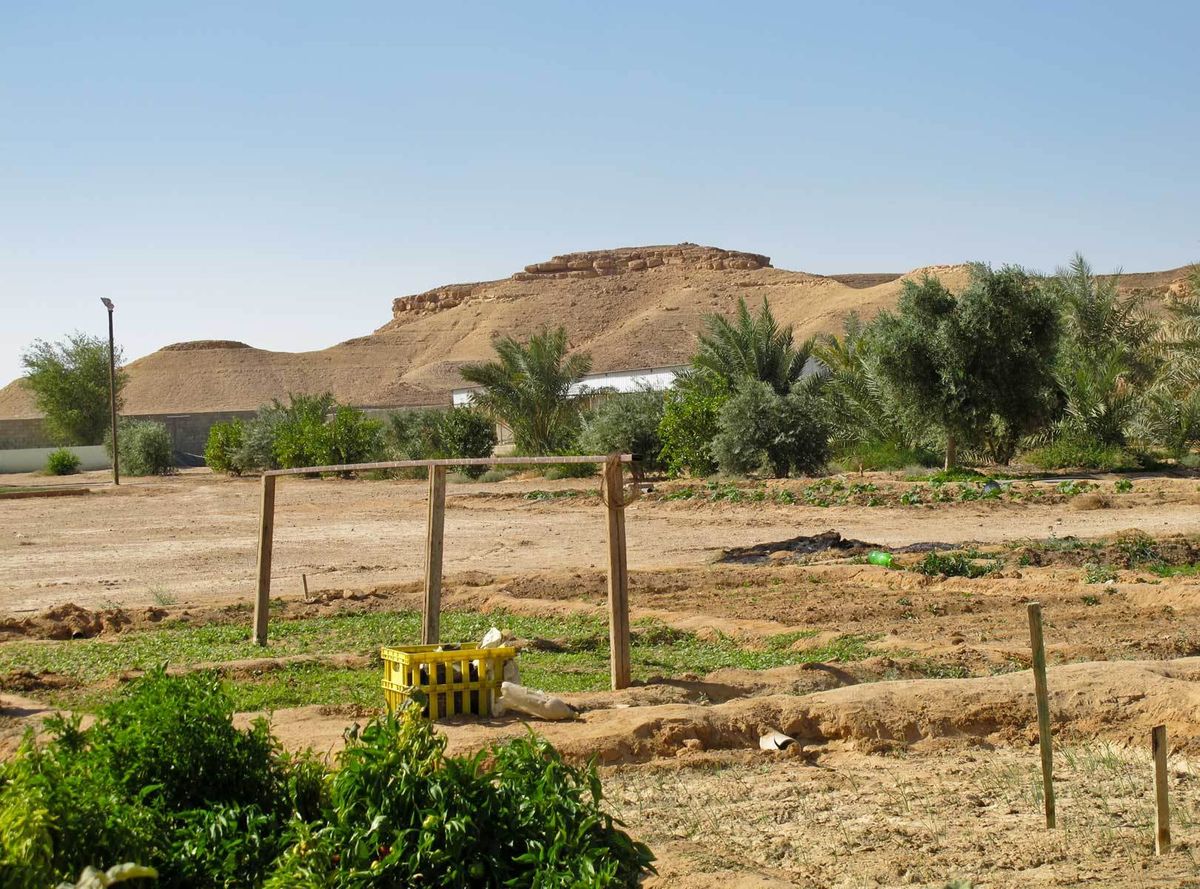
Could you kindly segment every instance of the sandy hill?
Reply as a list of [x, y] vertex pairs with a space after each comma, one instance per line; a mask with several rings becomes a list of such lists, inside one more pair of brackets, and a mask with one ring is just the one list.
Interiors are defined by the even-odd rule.
[[[331, 391], [340, 401], [365, 406], [448, 403], [450, 390], [460, 384], [458, 369], [463, 363], [490, 357], [493, 335], [525, 336], [544, 325], [566, 325], [573, 349], [591, 352], [596, 372], [682, 364], [690, 357], [705, 313], [732, 314], [740, 296], [757, 305], [766, 296], [781, 321], [794, 324], [798, 337], [839, 329], [842, 317], [852, 309], [867, 317], [896, 303], [903, 279], [931, 271], [956, 290], [968, 280], [966, 266], [934, 266], [907, 273], [822, 276], [773, 268], [767, 256], [688, 244], [627, 248], [570, 254], [532, 265], [504, 280], [447, 286], [394, 300], [391, 320], [372, 334], [317, 351], [298, 353], [264, 351], [236, 341], [200, 341], [171, 345], [128, 365], [125, 412], [135, 414], [251, 409], [286, 393]], [[0, 390], [0, 418], [37, 416], [29, 392], [17, 381]], [[1184, 278], [1184, 270], [1125, 276], [1123, 285], [1165, 288]]]

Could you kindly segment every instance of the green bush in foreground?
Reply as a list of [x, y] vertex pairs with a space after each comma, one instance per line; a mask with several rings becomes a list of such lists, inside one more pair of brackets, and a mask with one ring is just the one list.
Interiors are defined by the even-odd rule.
[[1071, 435], [1067, 433], [1044, 447], [1026, 453], [1023, 459], [1042, 470], [1081, 469], [1101, 471], [1119, 471], [1139, 468], [1140, 460], [1123, 447], [1104, 443], [1081, 434]]
[[291, 757], [280, 751], [263, 720], [244, 730], [233, 727], [231, 700], [213, 675], [170, 677], [160, 668], [134, 683], [84, 731], [76, 720], [49, 719], [50, 739], [42, 743], [30, 732], [13, 758], [0, 765], [0, 885], [14, 889], [41, 889], [75, 877], [87, 867], [134, 861], [158, 870], [157, 887], [200, 889], [235, 887], [290, 887], [527, 886], [632, 887], [653, 860], [648, 848], [631, 840], [603, 810], [596, 770], [569, 767], [547, 743], [531, 736], [465, 759], [444, 756], [445, 740], [414, 709], [379, 719], [350, 735], [333, 771], [311, 756]]
[[[172, 441], [165, 424], [154, 421], [121, 419], [119, 423], [118, 446], [121, 473], [133, 476], [166, 475], [175, 472]], [[105, 440], [106, 451], [112, 456], [112, 441], [110, 433]]]
[[59, 448], [48, 455], [45, 470], [47, 474], [57, 476], [69, 475], [78, 473], [81, 463], [80, 459], [72, 450], [65, 448]]

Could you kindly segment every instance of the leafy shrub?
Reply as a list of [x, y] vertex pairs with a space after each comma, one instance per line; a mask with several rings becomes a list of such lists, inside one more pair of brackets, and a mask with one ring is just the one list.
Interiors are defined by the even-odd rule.
[[[480, 411], [469, 407], [456, 407], [441, 413], [435, 429], [436, 438], [435, 445], [436, 456], [443, 458], [489, 458], [498, 442], [494, 423]], [[471, 478], [478, 478], [487, 471], [487, 466], [463, 466], [462, 471]]]
[[[388, 417], [387, 441], [397, 459], [419, 460], [454, 458], [478, 458], [491, 456], [497, 442], [495, 424], [478, 409], [470, 407], [455, 407], [447, 410], [435, 409], [421, 409], [392, 412]], [[487, 467], [469, 466], [461, 469], [472, 478], [483, 475]], [[403, 474], [424, 478], [425, 469], [414, 469]]]
[[778, 478], [791, 474], [815, 474], [823, 467], [829, 457], [828, 434], [816, 397], [800, 386], [786, 395], [778, 395], [768, 384], [755, 380], [743, 380], [720, 410], [717, 434], [711, 447], [723, 471], [741, 474], [765, 470]]
[[1118, 471], [1138, 468], [1140, 462], [1122, 446], [1105, 444], [1098, 440], [1075, 434], [1066, 434], [1045, 446], [1026, 453], [1024, 458], [1031, 464], [1044, 470], [1070, 469], [1074, 468], [1104, 471]]
[[999, 565], [995, 560], [981, 564], [965, 553], [939, 553], [931, 550], [912, 570], [928, 576], [956, 576], [972, 578], [981, 577], [998, 569]]
[[595, 477], [599, 470], [598, 465], [590, 463], [568, 463], [550, 466], [544, 470], [543, 477], [550, 481], [566, 479]]
[[613, 887], [635, 885], [653, 859], [647, 847], [631, 840], [602, 809], [600, 784], [593, 768], [583, 770], [567, 765], [549, 744], [530, 735], [470, 758], [445, 757], [445, 741], [413, 707], [370, 723], [360, 734], [351, 734], [330, 781], [325, 825], [318, 831], [302, 829], [266, 885], [270, 889], [318, 885], [338, 889], [368, 885], [405, 886], [462, 886], [481, 885]]
[[250, 467], [244, 466], [241, 461], [246, 435], [246, 424], [240, 419], [214, 423], [210, 428], [204, 452], [205, 463], [214, 472], [221, 472], [238, 475]]
[[280, 753], [263, 720], [244, 731], [232, 726], [232, 703], [214, 676], [170, 677], [160, 668], [137, 680], [84, 731], [77, 720], [52, 718], [47, 742], [28, 734], [14, 757], [0, 764], [0, 884], [7, 889], [42, 889], [82, 872], [90, 863], [134, 860], [157, 869], [162, 889], [231, 889], [235, 887], [358, 889], [368, 886], [539, 886], [618, 887], [635, 885], [654, 859], [646, 847], [633, 841], [603, 809], [597, 771], [568, 766], [548, 743], [530, 735], [469, 758], [445, 757], [445, 740], [414, 707], [352, 731], [332, 773], [315, 757], [292, 758]]
[[1102, 584], [1116, 581], [1118, 576], [1116, 570], [1110, 566], [1093, 562], [1084, 563], [1084, 581], [1088, 584]]
[[1123, 478], [1116, 481], [1114, 485], [1114, 490], [1119, 493], [1128, 493], [1133, 491], [1134, 486], [1132, 480], [1127, 478]]
[[[164, 475], [175, 472], [172, 441], [165, 425], [157, 421], [120, 419], [118, 430], [118, 445], [120, 469], [123, 473], [133, 476]], [[111, 459], [112, 453], [111, 433], [106, 436], [105, 447]]]
[[664, 399], [663, 415], [659, 428], [659, 438], [662, 444], [660, 456], [670, 474], [676, 476], [685, 472], [693, 476], [711, 475], [717, 468], [717, 461], [712, 448], [712, 443], [718, 431], [718, 415], [728, 396], [728, 389], [720, 378], [705, 374], [690, 374], [678, 381], [678, 388], [667, 392]]
[[371, 462], [381, 458], [384, 445], [382, 422], [368, 417], [362, 410], [339, 404], [327, 426], [327, 438], [331, 463], [346, 464]]
[[199, 674], [183, 678], [168, 676], [159, 668], [131, 685], [126, 693], [103, 709], [92, 728], [81, 730], [77, 719], [49, 719], [50, 741], [40, 745], [30, 733], [14, 758], [0, 766], [0, 886], [47, 887], [57, 879], [72, 878], [91, 863], [136, 860], [156, 867], [163, 887], [255, 886], [285, 845], [285, 830], [295, 811], [312, 810], [314, 770], [280, 755], [263, 720], [245, 732], [232, 726], [232, 703], [215, 677]]
[[289, 395], [289, 404], [285, 405], [275, 399], [271, 408], [275, 413], [273, 428], [273, 448], [275, 457], [282, 468], [296, 468], [328, 464], [332, 462], [332, 441], [326, 417], [336, 408], [336, 403], [329, 392], [319, 396], [303, 395]]
[[45, 470], [47, 474], [57, 476], [69, 475], [78, 473], [81, 463], [80, 458], [74, 452], [67, 448], [60, 448], [51, 452], [48, 456]]
[[580, 451], [596, 455], [615, 452], [630, 453], [642, 456], [642, 466], [648, 469], [662, 469], [661, 453], [662, 447], [659, 432], [664, 412], [664, 399], [662, 394], [648, 389], [636, 392], [613, 394], [604, 399], [585, 418], [580, 440]]
[[937, 455], [928, 450], [908, 448], [893, 441], [871, 441], [850, 445], [839, 450], [834, 458], [846, 471], [872, 471], [901, 470], [913, 466], [931, 467], [941, 465]]
[[495, 483], [507, 480], [513, 475], [512, 471], [505, 469], [493, 468], [488, 470], [479, 476], [478, 481], [486, 483]]

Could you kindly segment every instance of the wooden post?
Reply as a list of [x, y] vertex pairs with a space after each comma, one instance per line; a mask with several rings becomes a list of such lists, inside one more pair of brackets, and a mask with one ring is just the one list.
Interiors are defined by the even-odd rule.
[[630, 658], [630, 637], [628, 591], [628, 577], [624, 509], [625, 505], [622, 478], [622, 464], [616, 454], [610, 455], [604, 466], [603, 485], [604, 501], [607, 508], [607, 535], [609, 556], [608, 579], [608, 592], [612, 689], [618, 690], [629, 686], [631, 677]]
[[257, 593], [255, 603], [253, 641], [259, 645], [266, 645], [268, 633], [269, 603], [271, 580], [273, 533], [276, 477], [263, 474], [261, 481], [260, 531], [258, 550], [257, 575]]
[[446, 480], [446, 466], [430, 466], [429, 471], [429, 492], [426, 555], [425, 594], [423, 610], [422, 644], [437, 644], [440, 640], [440, 619]]
[[1033, 671], [1034, 676], [1043, 781], [1046, 828], [1052, 829], [1056, 827], [1053, 769], [1052, 739], [1046, 673], [1046, 663], [1042, 627], [1042, 617], [1040, 603], [1030, 602], [1027, 607], [1029, 620]]
[[306, 573], [302, 573], [302, 584], [304, 600], [306, 603], [309, 602], [310, 598], [309, 590], [307, 582], [307, 577]]
[[1151, 736], [1155, 775], [1155, 794], [1156, 804], [1155, 825], [1156, 829], [1155, 848], [1156, 855], [1161, 855], [1170, 850], [1171, 842], [1169, 815], [1167, 761], [1167, 737], [1165, 724], [1153, 727]]

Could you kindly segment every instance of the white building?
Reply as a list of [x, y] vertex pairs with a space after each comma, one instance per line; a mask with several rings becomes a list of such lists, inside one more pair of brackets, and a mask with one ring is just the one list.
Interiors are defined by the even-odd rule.
[[[570, 394], [576, 396], [586, 396], [601, 390], [610, 390], [623, 393], [647, 389], [658, 391], [663, 391], [672, 387], [677, 375], [686, 368], [686, 365], [588, 374], [579, 382], [571, 387]], [[452, 390], [452, 398], [454, 406], [461, 406], [470, 404], [478, 387], [466, 387]]]

